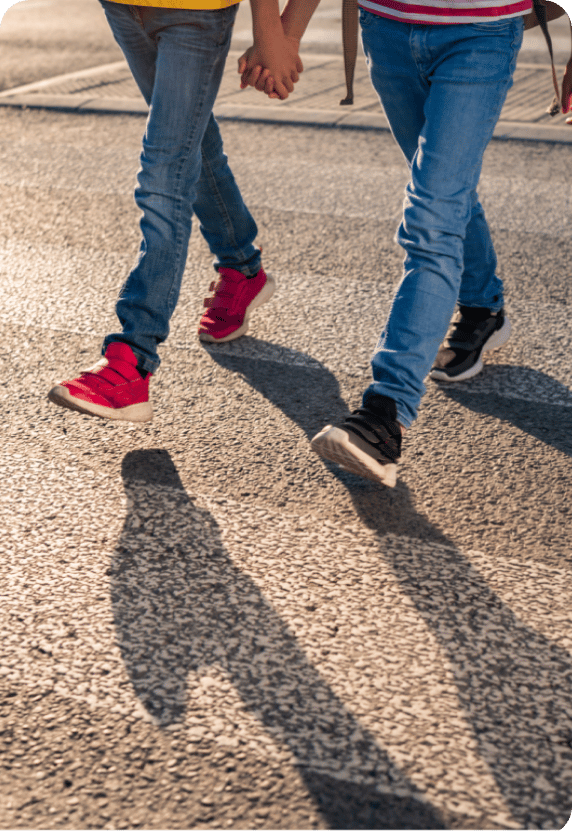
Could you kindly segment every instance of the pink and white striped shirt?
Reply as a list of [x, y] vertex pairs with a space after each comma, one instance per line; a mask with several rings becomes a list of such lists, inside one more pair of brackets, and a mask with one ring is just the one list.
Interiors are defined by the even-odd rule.
[[532, 0], [358, 0], [358, 4], [361, 8], [381, 16], [404, 22], [422, 24], [450, 24], [488, 22], [506, 18], [516, 17], [530, 12], [532, 8]]

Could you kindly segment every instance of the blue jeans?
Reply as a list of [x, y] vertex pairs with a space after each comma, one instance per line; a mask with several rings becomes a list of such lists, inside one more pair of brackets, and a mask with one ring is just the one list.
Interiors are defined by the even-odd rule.
[[122, 328], [121, 332], [108, 335], [104, 340], [103, 352], [110, 342], [119, 340], [129, 343], [144, 369], [153, 372], [160, 366], [156, 347], [168, 336], [170, 319], [177, 302], [186, 261], [193, 213], [197, 215], [202, 233], [216, 259], [215, 266], [231, 267], [249, 276], [256, 274], [260, 268], [260, 251], [253, 244], [257, 234], [257, 227], [243, 200], [228, 164], [218, 126], [212, 113], [227, 57], [237, 6], [208, 11], [132, 6], [101, 0], [108, 22], [150, 110], [143, 141], [135, 200], [142, 213], [141, 224], [142, 240], [138, 260], [121, 290], [116, 309]]
[[364, 407], [372, 393], [388, 396], [396, 400], [398, 419], [407, 428], [415, 418], [424, 389], [423, 380], [429, 372], [457, 304], [499, 310], [503, 305], [503, 286], [496, 273], [496, 257], [487, 222], [476, 192], [485, 149], [491, 138], [511, 83], [523, 34], [523, 17], [478, 24], [422, 25], [393, 21], [360, 9], [363, 45], [373, 85], [379, 96], [393, 134], [407, 160], [411, 175], [406, 191], [402, 220], [395, 238], [405, 251], [403, 279], [393, 299], [389, 316], [372, 358], [373, 382], [364, 395]]

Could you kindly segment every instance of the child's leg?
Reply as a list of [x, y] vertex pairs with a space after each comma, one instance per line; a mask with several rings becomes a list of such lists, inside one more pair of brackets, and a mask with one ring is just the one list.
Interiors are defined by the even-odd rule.
[[253, 245], [258, 232], [254, 219], [245, 204], [223, 149], [222, 138], [215, 118], [211, 115], [204, 135], [201, 149], [202, 159], [201, 175], [196, 188], [196, 198], [193, 208], [200, 223], [200, 229], [211, 251], [216, 257], [214, 267], [229, 267], [248, 276], [255, 276], [261, 268], [260, 250]]
[[499, 311], [504, 305], [503, 284], [496, 272], [497, 264], [497, 259], [489, 228], [481, 205], [475, 191], [472, 197], [472, 208], [471, 219], [467, 227], [464, 245], [464, 267], [459, 292], [458, 301], [460, 305], [478, 308], [487, 308], [494, 312]]
[[152, 96], [155, 76], [155, 66], [157, 55], [157, 44], [146, 32], [136, 6], [131, 6], [107, 0], [100, 0], [109, 25], [116, 40], [123, 52], [132, 74], [147, 104], [150, 105]]
[[[405, 251], [404, 275], [372, 361], [374, 382], [364, 394], [364, 406], [374, 393], [395, 399], [398, 419], [406, 427], [414, 420], [424, 388], [423, 383], [445, 334], [459, 294], [465, 258], [464, 245], [467, 227], [473, 216], [475, 191], [480, 173], [484, 151], [490, 139], [509, 88], [522, 36], [522, 19], [500, 21], [493, 25], [409, 26], [366, 13], [362, 15], [363, 41], [374, 83], [396, 137], [401, 131], [398, 123], [414, 124], [418, 115], [417, 99], [424, 84], [429, 88], [423, 108], [424, 122], [411, 160], [412, 176], [406, 191], [403, 220], [396, 238]], [[409, 157], [413, 148], [404, 149]]]
[[[177, 301], [186, 260], [194, 204], [197, 198], [197, 186], [202, 170], [201, 148], [219, 87], [230, 42], [236, 7], [210, 11], [145, 8], [142, 21], [129, 11], [134, 24], [107, 9], [110, 4], [104, 3], [112, 28], [145, 96], [151, 83], [150, 111], [145, 134], [135, 198], [143, 216], [141, 220], [142, 242], [138, 260], [122, 289], [116, 309], [123, 331], [106, 336], [104, 347], [117, 340], [129, 343], [144, 368], [152, 372], [160, 365], [156, 346], [167, 338], [169, 322]], [[148, 42], [146, 58], [141, 58], [146, 38]], [[152, 65], [153, 44], [156, 49], [154, 69]]]
[[[393, 51], [384, 50], [382, 67], [378, 63], [370, 65], [374, 86], [384, 91], [381, 101], [389, 121], [395, 139], [402, 150], [410, 169], [419, 145], [419, 137], [425, 121], [425, 105], [430, 88], [428, 80], [420, 73], [408, 40], [404, 38], [396, 40]], [[464, 268], [459, 295], [459, 303], [473, 307], [487, 307], [494, 311], [503, 306], [503, 293], [502, 282], [496, 274], [497, 260], [489, 230], [482, 207], [475, 192], [473, 198], [473, 210], [466, 232], [464, 252]], [[361, 11], [361, 22], [366, 42], [368, 25], [375, 24], [374, 16]]]

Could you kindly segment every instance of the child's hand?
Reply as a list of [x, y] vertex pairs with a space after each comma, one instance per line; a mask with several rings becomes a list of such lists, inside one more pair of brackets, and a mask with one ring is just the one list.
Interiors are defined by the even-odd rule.
[[238, 73], [241, 75], [240, 88], [245, 89], [248, 85], [253, 86], [259, 78], [263, 70], [262, 64], [256, 64], [257, 55], [255, 47], [251, 45], [238, 60]]
[[[278, 99], [285, 98], [276, 91], [273, 78], [270, 74], [270, 69], [264, 69], [258, 64], [251, 73], [250, 78], [250, 84], [267, 95], [270, 99]], [[241, 87], [243, 88], [249, 85], [241, 83]]]
[[283, 35], [272, 39], [260, 37], [252, 47], [247, 50], [239, 60], [238, 71], [241, 75], [241, 89], [251, 85], [258, 90], [265, 92], [272, 98], [286, 99], [293, 90], [295, 84], [299, 79], [299, 75], [303, 70], [303, 65], [298, 55], [299, 41], [296, 37]]
[[245, 89], [248, 86], [253, 86], [264, 91], [271, 99], [279, 99], [282, 97], [274, 90], [274, 81], [268, 69], [263, 69], [262, 65], [255, 65], [251, 71], [246, 70], [248, 58], [254, 47], [250, 47], [239, 59], [238, 64], [238, 72], [242, 75], [240, 85], [241, 89]]

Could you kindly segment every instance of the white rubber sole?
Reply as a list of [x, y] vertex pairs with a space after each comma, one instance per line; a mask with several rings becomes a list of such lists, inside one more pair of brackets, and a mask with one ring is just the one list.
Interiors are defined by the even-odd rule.
[[381, 464], [358, 447], [347, 432], [340, 428], [328, 425], [311, 440], [311, 449], [323, 458], [333, 461], [349, 472], [392, 488], [396, 485], [397, 466], [393, 463]]
[[151, 421], [154, 417], [150, 402], [134, 404], [118, 409], [107, 407], [81, 400], [71, 395], [66, 387], [57, 384], [48, 394], [48, 399], [56, 405], [81, 413], [112, 420], [127, 421], [138, 423]]
[[248, 331], [250, 314], [257, 308], [269, 301], [274, 294], [276, 289], [276, 282], [274, 278], [270, 273], [266, 273], [267, 280], [264, 286], [261, 290], [248, 306], [246, 309], [244, 320], [241, 326], [230, 334], [221, 338], [216, 338], [207, 333], [199, 333], [199, 339], [204, 342], [221, 343], [231, 341], [245, 334]]
[[467, 380], [477, 375], [482, 371], [484, 365], [482, 357], [485, 351], [490, 351], [499, 348], [507, 342], [510, 336], [512, 329], [508, 318], [505, 314], [505, 320], [502, 328], [492, 334], [482, 348], [478, 361], [475, 365], [463, 373], [453, 376], [449, 376], [446, 372], [438, 370], [431, 370], [430, 375], [431, 379], [446, 382], [454, 382]]

